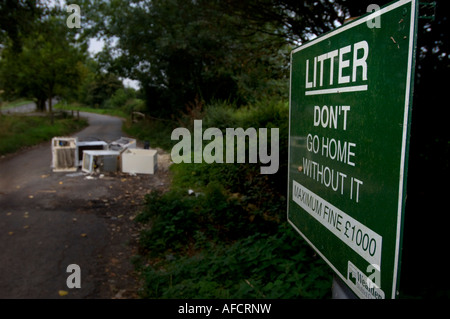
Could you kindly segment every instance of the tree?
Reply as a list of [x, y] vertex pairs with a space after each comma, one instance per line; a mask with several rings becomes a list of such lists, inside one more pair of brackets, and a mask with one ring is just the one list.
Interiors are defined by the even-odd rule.
[[77, 87], [79, 78], [81, 65], [86, 57], [87, 46], [76, 41], [74, 32], [67, 28], [64, 16], [60, 15], [56, 10], [35, 25], [34, 30], [22, 38], [22, 52], [16, 52], [13, 44], [9, 43], [2, 53], [2, 57], [0, 61], [0, 74], [1, 82], [7, 96], [30, 97], [35, 99], [39, 110], [44, 110], [46, 100], [49, 99], [49, 110], [52, 114], [52, 98], [59, 94], [65, 94], [67, 87]]
[[43, 14], [46, 8], [44, 6], [39, 0], [24, 0], [20, 1], [14, 0], [0, 0], [0, 43], [4, 43], [9, 39], [12, 43], [13, 50], [17, 52], [21, 50], [22, 44], [22, 37], [33, 30], [35, 21]]
[[117, 90], [123, 88], [123, 84], [115, 74], [109, 73], [96, 73], [92, 81], [88, 82], [89, 86], [87, 89], [87, 94], [86, 99], [84, 102], [89, 105], [97, 108], [101, 106], [104, 106], [104, 102], [111, 98]]
[[130, 4], [119, 1], [101, 1], [87, 11], [97, 13], [97, 17], [90, 17], [96, 23], [90, 31], [94, 34], [99, 34], [116, 39], [115, 46], [110, 47], [99, 55], [99, 62], [109, 71], [140, 81], [146, 94], [148, 107], [155, 114], [168, 116], [181, 110], [189, 103], [197, 99], [207, 102], [216, 99], [231, 100], [241, 104], [254, 100], [260, 92], [269, 92], [268, 83], [280, 79], [286, 84], [288, 77], [288, 52], [285, 39], [271, 36], [270, 32], [277, 32], [269, 23], [265, 26], [267, 32], [256, 32], [252, 30], [243, 29], [238, 16], [224, 13], [219, 6], [220, 1], [207, 1], [155, 0], [153, 1], [135, 1]]
[[[312, 36], [317, 36], [323, 33], [331, 30], [342, 24], [348, 13], [345, 6], [342, 1], [336, 0], [305, 1], [289, 0], [260, 0], [250, 1], [226, 0], [217, 2], [222, 11], [239, 17], [238, 20], [246, 30], [254, 30], [254, 32], [260, 32], [269, 33], [273, 36], [280, 37], [294, 45], [307, 41]], [[275, 26], [272, 32], [268, 31], [265, 27], [269, 24]]]
[[235, 101], [237, 105], [252, 102], [266, 94], [287, 95], [289, 70], [289, 48], [332, 29], [342, 24], [345, 19], [361, 9], [360, 1], [338, 0], [305, 1], [287, 0], [258, 0], [252, 1], [230, 0], [199, 0], [195, 1], [177, 0], [155, 0], [151, 1], [137, 0], [128, 3], [121, 1], [100, 1], [92, 2], [85, 0], [82, 5], [89, 16], [87, 20], [94, 21], [90, 29], [91, 34], [114, 40], [114, 44], [99, 55], [99, 60], [106, 70], [140, 81], [146, 94], [149, 110], [166, 115], [174, 113], [197, 98], [207, 102], [214, 99], [225, 99]]

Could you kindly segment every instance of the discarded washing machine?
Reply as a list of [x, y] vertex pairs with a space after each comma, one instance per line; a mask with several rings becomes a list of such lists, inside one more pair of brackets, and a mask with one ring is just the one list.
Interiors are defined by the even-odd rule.
[[89, 173], [100, 172], [115, 172], [118, 170], [119, 166], [120, 152], [118, 151], [104, 150], [88, 150], [83, 152], [82, 171]]
[[77, 166], [81, 166], [82, 164], [83, 156], [83, 152], [89, 150], [107, 150], [108, 146], [108, 144], [104, 141], [78, 141], [77, 144], [77, 154], [78, 152], [77, 161]]

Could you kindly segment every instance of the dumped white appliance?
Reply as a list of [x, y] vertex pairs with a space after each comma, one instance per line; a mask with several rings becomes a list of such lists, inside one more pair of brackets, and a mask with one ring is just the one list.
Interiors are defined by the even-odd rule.
[[51, 142], [52, 154], [52, 165], [53, 171], [57, 172], [66, 171], [76, 171], [78, 167], [78, 154], [77, 143], [78, 141], [76, 137], [54, 137]]
[[126, 149], [135, 149], [136, 147], [136, 139], [129, 138], [125, 137], [121, 137], [121, 138], [117, 140], [112, 142], [109, 144], [109, 148], [110, 150], [119, 151], [123, 151]]
[[53, 171], [76, 171], [80, 165], [82, 171], [91, 174], [95, 172], [116, 172], [120, 170], [125, 173], [136, 174], [154, 174], [157, 168], [157, 151], [155, 150], [137, 148], [136, 139], [123, 137], [108, 144], [104, 141], [78, 141], [78, 137], [54, 137], [52, 140], [52, 163]]
[[157, 150], [139, 149], [126, 149], [121, 155], [121, 167], [123, 173], [138, 174], [154, 174], [157, 168]]
[[83, 156], [83, 152], [87, 150], [107, 150], [108, 148], [108, 144], [104, 141], [78, 141], [77, 144], [77, 154], [78, 152], [77, 161], [77, 166], [81, 166], [82, 164]]
[[120, 151], [102, 150], [87, 150], [83, 152], [82, 171], [89, 173], [93, 173], [97, 171], [102, 172], [116, 172], [119, 167]]

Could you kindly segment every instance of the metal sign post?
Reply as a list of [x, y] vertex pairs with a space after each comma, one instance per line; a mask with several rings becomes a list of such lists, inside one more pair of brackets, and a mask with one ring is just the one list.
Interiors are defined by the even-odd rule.
[[[288, 221], [334, 270], [336, 274], [358, 297], [380, 299], [396, 297], [399, 276], [404, 212], [411, 104], [416, 36], [417, 5], [415, 0], [401, 0], [392, 3], [311, 41], [292, 51], [291, 55], [288, 211], [287, 216]], [[380, 23], [374, 24], [376, 18]]]

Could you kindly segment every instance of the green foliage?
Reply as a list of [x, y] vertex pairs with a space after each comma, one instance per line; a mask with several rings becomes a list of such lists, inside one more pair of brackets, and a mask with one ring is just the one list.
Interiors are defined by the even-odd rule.
[[[129, 120], [125, 123], [122, 128], [127, 134], [136, 138], [142, 141], [149, 141], [152, 148], [158, 147], [170, 152], [170, 151], [174, 144], [174, 141], [171, 141], [171, 132], [178, 126], [177, 122], [169, 120], [146, 117], [145, 119], [141, 120], [136, 123], [134, 123]], [[139, 111], [143, 105], [140, 103], [135, 110]]]
[[[123, 88], [123, 84], [118, 78], [117, 76], [111, 73], [105, 73], [99, 72], [88, 78], [84, 84], [86, 91], [85, 95], [85, 99], [80, 101], [92, 107], [97, 108], [111, 108], [118, 105], [113, 104], [115, 103], [120, 103], [120, 96], [116, 96], [112, 101], [107, 103], [108, 100], [111, 99], [118, 90]], [[122, 102], [126, 103], [126, 100]]]
[[105, 108], [119, 108], [125, 105], [128, 100], [136, 98], [135, 97], [135, 93], [134, 89], [126, 88], [118, 88], [112, 95], [105, 103]]
[[87, 112], [99, 114], [103, 114], [125, 118], [130, 115], [125, 113], [120, 109], [113, 109], [93, 108], [87, 107], [78, 103], [66, 103], [65, 101], [56, 104], [54, 109], [58, 109], [66, 111], [72, 111]]
[[21, 35], [21, 51], [17, 51], [12, 43], [8, 43], [1, 53], [0, 66], [0, 86], [5, 92], [6, 98], [17, 97], [29, 97], [36, 100], [38, 108], [43, 110], [45, 101], [59, 95], [63, 95], [67, 93], [69, 87], [76, 87], [80, 78], [80, 63], [84, 62], [87, 46], [77, 41], [74, 32], [69, 31], [60, 12], [54, 10], [40, 20], [34, 22], [32, 30], [25, 35]]
[[146, 96], [147, 110], [154, 116], [165, 117], [185, 111], [187, 105], [198, 97], [208, 103], [214, 100], [232, 100], [240, 105], [255, 101], [266, 96], [287, 94], [288, 72], [288, 50], [285, 39], [274, 35], [278, 31], [268, 22], [262, 30], [256, 31], [245, 27], [245, 23], [240, 22], [240, 17], [231, 12], [225, 12], [217, 2], [205, 1], [156, 0], [144, 2], [132, 7], [127, 2], [113, 1], [101, 1], [91, 4], [90, 12], [95, 12], [91, 18], [96, 23], [91, 32], [100, 32], [117, 38], [115, 47], [108, 47], [99, 56], [102, 66], [112, 72], [141, 81]]
[[57, 136], [66, 135], [77, 131], [87, 125], [87, 121], [82, 119], [78, 120], [75, 120], [69, 117], [55, 119], [54, 125], [51, 125], [51, 121], [49, 117], [37, 116], [35, 117], [31, 116], [9, 115], [0, 115], [0, 154], [2, 155], [16, 151], [21, 148], [27, 146], [31, 146], [51, 139], [52, 137]]
[[247, 209], [242, 204], [239, 199], [227, 196], [222, 186], [217, 183], [210, 183], [205, 188], [204, 192], [193, 195], [189, 195], [187, 191], [179, 190], [174, 190], [163, 195], [155, 192], [149, 195], [146, 200], [146, 206], [142, 213], [138, 216], [137, 221], [144, 222], [151, 222], [151, 227], [144, 231], [141, 238], [141, 246], [153, 254], [163, 253], [167, 250], [176, 251], [184, 251], [183, 247], [194, 245], [196, 236], [200, 234], [214, 240], [235, 240], [243, 236], [251, 234], [258, 230], [270, 227], [272, 222], [264, 219], [263, 215], [258, 212]]
[[0, 43], [5, 43], [9, 40], [11, 40], [13, 48], [15, 52], [20, 52], [22, 44], [22, 35], [26, 34], [33, 31], [35, 21], [43, 14], [44, 5], [38, 0], [24, 0], [20, 1], [8, 0], [0, 0]]
[[245, 107], [237, 108], [228, 105], [224, 102], [217, 102], [206, 107], [202, 120], [204, 130], [208, 127], [216, 127], [222, 130], [224, 136], [226, 127], [246, 129], [250, 127], [259, 128], [279, 128], [279, 169], [277, 173], [272, 175], [260, 175], [260, 165], [254, 164], [186, 164], [182, 163], [172, 167], [178, 173], [173, 181], [177, 185], [187, 187], [204, 187], [211, 181], [219, 181], [233, 193], [242, 193], [249, 197], [259, 198], [264, 193], [267, 201], [267, 196], [284, 196], [286, 188], [288, 146], [289, 126], [289, 112], [288, 103], [274, 99], [257, 102]]
[[289, 227], [284, 224], [279, 226], [278, 231], [272, 235], [257, 233], [242, 238], [229, 245], [218, 245], [210, 249], [204, 249], [192, 255], [175, 258], [171, 255], [167, 255], [169, 261], [162, 261], [142, 269], [145, 279], [145, 286], [143, 297], [148, 298], [268, 298], [272, 299], [289, 298], [325, 298], [330, 296], [331, 277], [329, 269], [320, 258], [314, 255], [311, 249], [303, 242], [298, 240], [298, 235]]
[[142, 112], [145, 111], [145, 101], [136, 98], [136, 91], [131, 88], [118, 88], [112, 95], [112, 96], [103, 103], [103, 107], [107, 109], [119, 109], [123, 110], [127, 114], [131, 114], [131, 112], [136, 111]]
[[[173, 178], [172, 189], [164, 194], [155, 192], [148, 195], [144, 209], [136, 220], [146, 226], [140, 236], [140, 252], [149, 265], [139, 267], [145, 282], [142, 296], [147, 298], [329, 298], [331, 274], [327, 267], [299, 237], [285, 221], [285, 176], [273, 176], [261, 175], [257, 164], [230, 164], [182, 163], [172, 165]], [[266, 100], [241, 108], [217, 102], [206, 107], [203, 113], [203, 127], [217, 127], [223, 130], [227, 127], [275, 127], [280, 129], [280, 168], [282, 172], [287, 161], [288, 107], [284, 102]]]

